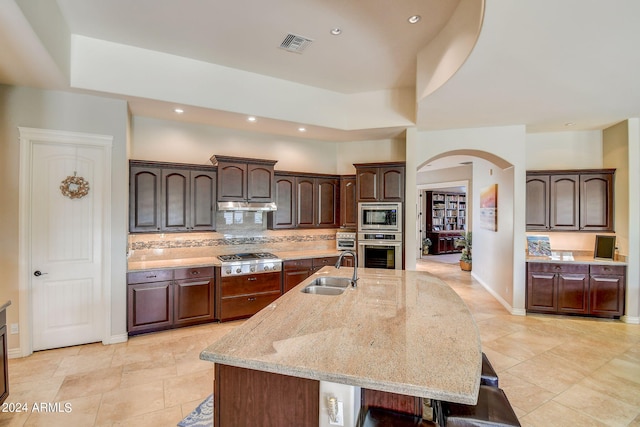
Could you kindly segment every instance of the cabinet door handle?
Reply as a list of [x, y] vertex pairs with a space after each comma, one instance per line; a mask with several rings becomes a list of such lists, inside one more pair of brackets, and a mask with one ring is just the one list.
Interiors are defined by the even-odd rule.
[[192, 275], [196, 275], [199, 274], [199, 271], [192, 271], [191, 273]]
[[156, 275], [148, 275], [150, 276], [145, 276], [145, 278], [150, 279], [155, 278], [158, 276]]
[[249, 301], [251, 302], [256, 301], [256, 297], [249, 297], [248, 300]]
[[249, 281], [255, 281], [258, 279], [255, 277], [250, 277], [246, 279]]

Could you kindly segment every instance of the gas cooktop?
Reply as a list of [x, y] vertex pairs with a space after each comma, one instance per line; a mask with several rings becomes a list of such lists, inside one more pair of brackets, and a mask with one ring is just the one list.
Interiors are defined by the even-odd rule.
[[217, 258], [224, 262], [254, 261], [255, 260], [278, 260], [277, 256], [271, 253], [265, 252], [261, 252], [257, 253], [243, 253], [224, 255], [219, 255]]

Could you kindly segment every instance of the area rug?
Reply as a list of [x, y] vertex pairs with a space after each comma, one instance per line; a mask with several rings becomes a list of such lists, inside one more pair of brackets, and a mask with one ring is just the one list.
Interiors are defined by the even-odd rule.
[[213, 427], [213, 395], [209, 395], [203, 402], [198, 405], [194, 411], [176, 425], [180, 427]]

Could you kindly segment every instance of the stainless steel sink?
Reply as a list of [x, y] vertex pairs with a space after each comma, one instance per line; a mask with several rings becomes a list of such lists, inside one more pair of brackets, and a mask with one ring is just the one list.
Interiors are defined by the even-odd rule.
[[304, 293], [326, 295], [337, 295], [342, 294], [347, 287], [351, 285], [351, 279], [342, 277], [335, 277], [326, 276], [322, 277], [318, 277], [301, 290]]

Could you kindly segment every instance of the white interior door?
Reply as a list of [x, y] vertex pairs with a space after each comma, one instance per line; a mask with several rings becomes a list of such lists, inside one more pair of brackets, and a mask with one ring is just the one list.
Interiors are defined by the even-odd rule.
[[[32, 319], [32, 350], [40, 350], [100, 341], [103, 337], [104, 321], [103, 287], [102, 278], [103, 232], [104, 222], [105, 154], [103, 148], [75, 143], [34, 142], [31, 151], [31, 219], [30, 248]], [[89, 183], [89, 193], [82, 198], [71, 198], [62, 194], [61, 183], [69, 176], [74, 176], [74, 172]]]

